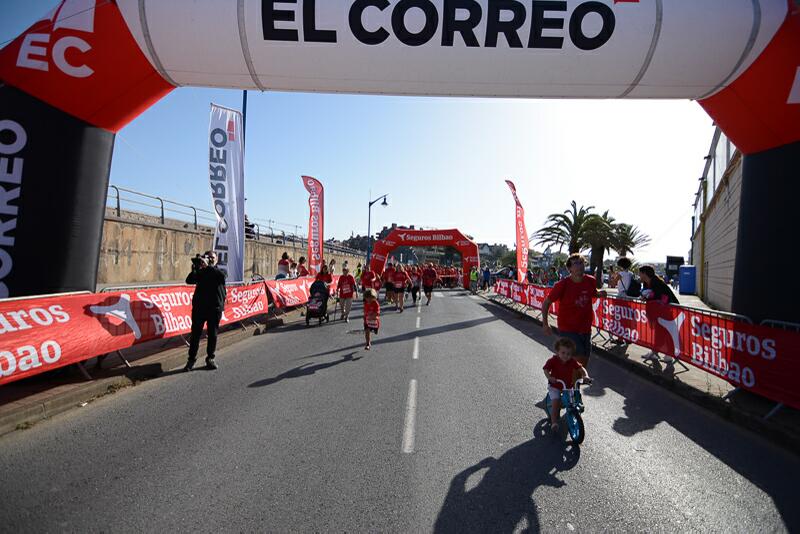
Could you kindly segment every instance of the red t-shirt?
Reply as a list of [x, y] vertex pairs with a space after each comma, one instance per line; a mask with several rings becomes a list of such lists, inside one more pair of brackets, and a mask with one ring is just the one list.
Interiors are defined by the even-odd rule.
[[392, 280], [394, 285], [396, 289], [401, 289], [405, 288], [406, 283], [410, 280], [407, 273], [403, 271], [395, 271]]
[[395, 271], [396, 270], [392, 267], [387, 267], [384, 271], [382, 275], [382, 278], [384, 282], [392, 282]]
[[298, 277], [302, 277], [310, 275], [309, 274], [309, 272], [305, 265], [298, 265]]
[[356, 284], [355, 280], [353, 276], [349, 274], [340, 276], [338, 283], [338, 293], [340, 298], [352, 298], [355, 290]]
[[363, 272], [361, 277], [361, 281], [362, 287], [367, 288], [373, 288], [376, 277], [376, 275], [372, 270], [368, 270]]
[[424, 286], [433, 286], [438, 276], [435, 270], [429, 268], [424, 270], [422, 276]]
[[318, 273], [315, 279], [316, 280], [321, 280], [330, 285], [333, 281], [332, 275], [329, 273]]
[[[573, 358], [571, 358], [564, 363], [556, 354], [547, 361], [543, 367], [545, 370], [549, 371], [554, 378], [562, 380], [571, 388], [574, 384], [575, 371], [582, 368], [581, 364]], [[563, 389], [562, 385], [557, 382], [551, 385], [559, 390]]]
[[380, 328], [380, 305], [377, 300], [364, 301], [364, 321], [365, 327], [374, 328]]
[[549, 295], [550, 300], [554, 302], [559, 301], [558, 316], [558, 330], [582, 334], [591, 333], [593, 318], [592, 300], [596, 297], [597, 291], [595, 278], [589, 275], [584, 275], [583, 280], [577, 284], [568, 277], [556, 283]]

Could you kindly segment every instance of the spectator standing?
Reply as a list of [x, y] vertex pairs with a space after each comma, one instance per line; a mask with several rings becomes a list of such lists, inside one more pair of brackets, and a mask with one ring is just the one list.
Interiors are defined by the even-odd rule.
[[606, 292], [597, 290], [595, 277], [585, 274], [585, 261], [580, 254], [572, 254], [567, 261], [570, 276], [556, 283], [548, 296], [543, 302], [542, 317], [543, 327], [545, 335], [553, 335], [548, 320], [549, 309], [553, 302], [559, 301], [558, 327], [559, 335], [572, 340], [576, 344], [575, 358], [584, 367], [588, 362], [591, 351], [591, 331], [593, 320], [593, 314], [592, 301], [597, 298], [606, 296]]
[[[648, 301], [655, 301], [664, 305], [673, 304], [679, 304], [679, 300], [665, 281], [657, 275], [653, 266], [649, 265], [644, 265], [639, 268], [639, 275], [641, 279], [643, 287], [641, 294], [642, 298]], [[655, 351], [651, 351], [642, 357], [646, 360], [659, 360], [659, 353]], [[662, 361], [669, 365], [674, 364], [675, 358], [669, 355], [665, 355]]]
[[345, 322], [349, 322], [349, 315], [351, 310], [352, 302], [356, 289], [356, 282], [354, 277], [349, 272], [349, 268], [342, 266], [342, 274], [338, 281], [338, 295], [342, 310], [342, 318]]
[[329, 272], [331, 275], [335, 274], [336, 270], [336, 262], [335, 258], [332, 258], [328, 264]]
[[617, 264], [620, 270], [616, 275], [617, 281], [616, 286], [618, 298], [630, 298], [629, 291], [633, 286], [633, 274], [630, 270], [632, 264], [631, 260], [626, 257], [621, 257], [617, 260]]
[[205, 325], [207, 329], [207, 347], [206, 368], [214, 370], [218, 368], [215, 359], [215, 352], [217, 341], [217, 334], [226, 299], [225, 272], [216, 267], [217, 257], [215, 251], [207, 251], [201, 256], [196, 256], [192, 263], [192, 270], [186, 278], [186, 283], [196, 286], [192, 300], [192, 322], [187, 363], [183, 371], [191, 371], [195, 364], [199, 346], [199, 342]]
[[491, 275], [491, 271], [487, 263], [484, 267], [483, 272], [483, 290], [486, 291], [489, 289], [490, 285]]
[[295, 262], [291, 262], [288, 277], [292, 279], [297, 278], [298, 276], [298, 264]]

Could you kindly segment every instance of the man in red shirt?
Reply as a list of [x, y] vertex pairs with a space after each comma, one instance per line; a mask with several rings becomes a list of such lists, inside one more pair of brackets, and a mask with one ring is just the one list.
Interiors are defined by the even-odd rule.
[[597, 290], [595, 277], [584, 274], [585, 262], [581, 254], [572, 254], [566, 262], [571, 276], [557, 282], [543, 303], [542, 316], [543, 327], [545, 335], [553, 335], [548, 320], [549, 309], [553, 302], [559, 302], [558, 319], [558, 332], [560, 336], [570, 339], [576, 344], [575, 358], [581, 364], [585, 366], [588, 362], [591, 351], [591, 331], [593, 320], [593, 312], [592, 301], [597, 298], [602, 298], [606, 297], [606, 292]]
[[432, 293], [435, 282], [439, 279], [439, 277], [436, 271], [431, 263], [428, 263], [426, 268], [423, 270], [422, 274], [423, 290], [426, 297], [427, 298], [426, 305], [429, 305], [432, 297]]
[[356, 282], [353, 276], [349, 273], [349, 269], [346, 267], [342, 267], [342, 274], [338, 281], [338, 295], [342, 310], [342, 319], [349, 323], [349, 316], [356, 287]]

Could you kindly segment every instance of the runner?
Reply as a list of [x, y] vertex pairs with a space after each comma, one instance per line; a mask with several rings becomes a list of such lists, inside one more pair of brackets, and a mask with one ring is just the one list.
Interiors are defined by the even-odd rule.
[[423, 290], [426, 297], [427, 298], [426, 305], [430, 304], [434, 285], [439, 278], [438, 274], [431, 263], [428, 263], [426, 268], [423, 270], [422, 275]]
[[557, 319], [559, 335], [572, 340], [576, 345], [575, 359], [582, 365], [586, 367], [591, 351], [591, 331], [593, 319], [592, 301], [597, 298], [606, 296], [606, 292], [597, 290], [595, 277], [585, 274], [585, 261], [580, 254], [572, 254], [567, 261], [570, 276], [558, 282], [543, 303], [542, 312], [543, 329], [546, 335], [553, 335], [548, 320], [549, 309], [553, 302], [559, 301], [559, 311]]
[[384, 285], [385, 291], [385, 303], [394, 303], [394, 273], [395, 269], [392, 263], [388, 263], [383, 272], [382, 277], [382, 281]]
[[413, 300], [413, 304], [415, 307], [417, 301], [422, 279], [421, 274], [419, 267], [415, 265], [411, 268], [411, 272], [410, 276], [411, 280], [411, 295]]
[[360, 280], [361, 287], [363, 292], [367, 289], [376, 289], [376, 282], [378, 278], [375, 272], [373, 271], [367, 266], [361, 275]]
[[342, 308], [342, 318], [345, 322], [349, 322], [349, 315], [351, 310], [352, 302], [356, 289], [356, 283], [354, 277], [349, 274], [349, 269], [343, 266], [342, 270], [342, 274], [338, 282], [338, 294], [339, 302]]
[[398, 313], [402, 313], [404, 310], [404, 303], [405, 301], [404, 296], [406, 285], [411, 281], [402, 264], [398, 264], [393, 276], [396, 309], [398, 307]]
[[365, 343], [365, 350], [371, 350], [371, 333], [378, 334], [380, 326], [380, 305], [377, 299], [377, 294], [374, 289], [370, 288], [364, 292], [364, 321]]

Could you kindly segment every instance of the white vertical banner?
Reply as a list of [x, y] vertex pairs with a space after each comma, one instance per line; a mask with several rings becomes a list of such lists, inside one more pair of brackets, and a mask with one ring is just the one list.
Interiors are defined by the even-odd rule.
[[244, 156], [242, 141], [242, 116], [240, 112], [212, 104], [209, 131], [209, 176], [213, 207], [217, 218], [213, 246], [218, 258], [218, 267], [227, 273], [227, 282], [244, 281], [244, 174], [243, 170]]

